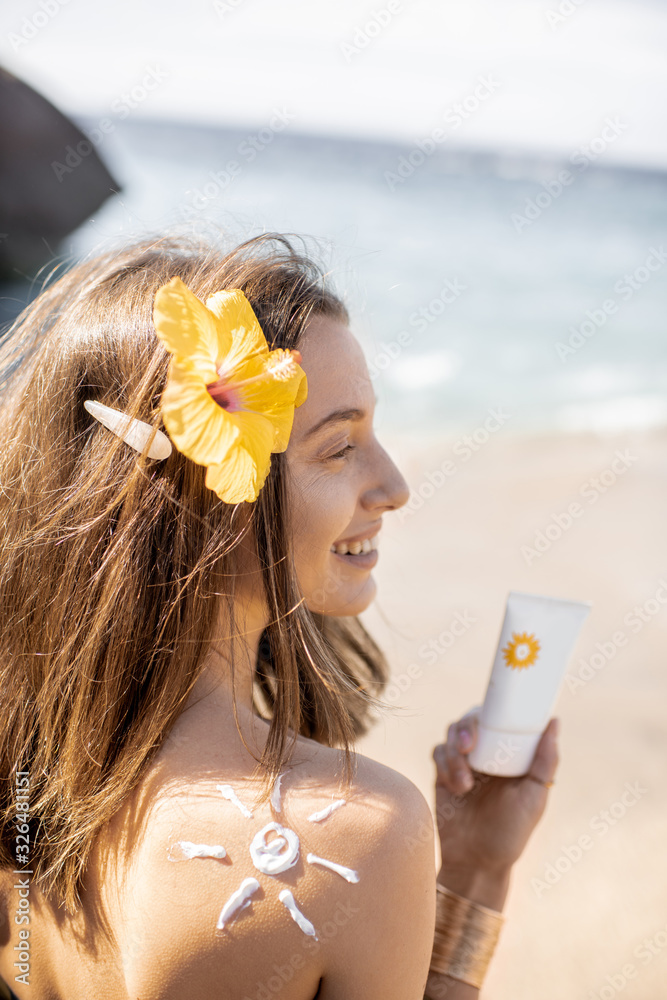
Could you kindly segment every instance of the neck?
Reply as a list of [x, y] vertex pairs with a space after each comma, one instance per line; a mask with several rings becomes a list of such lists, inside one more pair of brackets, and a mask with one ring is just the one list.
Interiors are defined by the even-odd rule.
[[235, 611], [236, 616], [235, 629], [230, 628], [226, 621], [222, 621], [216, 637], [211, 643], [205, 658], [204, 665], [186, 705], [189, 716], [214, 713], [216, 728], [228, 739], [239, 738], [234, 713], [234, 704], [242, 732], [247, 737], [260, 722], [253, 708], [253, 682], [260, 641], [267, 622], [266, 610], [253, 602], [244, 605], [238, 602]]

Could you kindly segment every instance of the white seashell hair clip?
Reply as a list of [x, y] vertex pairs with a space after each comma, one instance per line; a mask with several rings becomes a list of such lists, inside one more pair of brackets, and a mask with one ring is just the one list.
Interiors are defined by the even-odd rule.
[[143, 453], [149, 440], [153, 439], [147, 452], [147, 456], [152, 459], [161, 460], [167, 459], [172, 454], [172, 446], [168, 437], [162, 431], [157, 430], [147, 423], [134, 418], [130, 418], [127, 414], [92, 400], [85, 400], [84, 405], [87, 412], [113, 433], [138, 452]]

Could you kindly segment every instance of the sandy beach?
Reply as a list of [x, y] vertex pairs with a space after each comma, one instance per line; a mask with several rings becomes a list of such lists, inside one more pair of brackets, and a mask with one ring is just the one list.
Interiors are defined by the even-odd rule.
[[409, 775], [434, 806], [432, 746], [443, 738], [449, 723], [482, 700], [509, 589], [590, 601], [594, 605], [574, 653], [556, 712], [561, 720], [561, 761], [546, 813], [515, 870], [501, 940], [482, 995], [515, 1000], [607, 1000], [619, 994], [632, 1000], [654, 1000], [663, 995], [667, 964], [667, 673], [664, 668], [667, 633], [667, 574], [665, 512], [667, 497], [667, 430], [609, 435], [588, 434], [515, 437], [499, 432], [467, 452], [459, 436], [415, 447], [414, 437], [386, 441], [414, 491], [409, 507], [386, 518], [376, 575], [380, 596], [364, 619], [389, 656], [393, 679], [386, 695], [392, 706], [357, 749]]

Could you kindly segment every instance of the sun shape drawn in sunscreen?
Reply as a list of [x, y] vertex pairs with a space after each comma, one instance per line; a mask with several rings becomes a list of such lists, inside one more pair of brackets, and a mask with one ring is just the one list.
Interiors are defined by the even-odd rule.
[[[297, 863], [299, 856], [299, 839], [296, 833], [277, 822], [268, 822], [254, 837], [249, 849], [254, 866], [263, 874], [275, 877]], [[236, 917], [252, 903], [251, 897], [260, 887], [259, 881], [253, 877], [243, 879], [238, 889], [233, 892], [222, 908], [216, 927], [216, 934], [221, 934]], [[228, 856], [224, 846], [201, 844], [181, 840], [171, 846], [167, 857], [172, 861], [191, 860], [195, 858], [221, 859]], [[318, 940], [314, 926], [299, 909], [290, 889], [282, 889], [278, 898], [299, 928], [306, 934]], [[360, 880], [357, 872], [345, 866], [318, 856], [309, 852], [305, 860], [310, 864], [316, 864], [331, 870], [353, 884]], [[238, 808], [246, 818], [251, 819], [253, 814], [240, 800], [230, 785], [217, 785], [222, 796]], [[347, 800], [339, 799], [330, 803], [324, 808], [307, 816], [309, 821], [320, 823], [345, 804]], [[280, 782], [283, 775], [278, 775], [271, 796], [271, 804], [275, 812], [281, 812], [280, 791]], [[268, 833], [275, 833], [274, 837], [269, 840]]]
[[505, 647], [502, 651], [505, 659], [505, 665], [515, 669], [523, 669], [532, 665], [536, 662], [541, 647], [539, 642], [533, 634], [512, 632], [512, 639]]

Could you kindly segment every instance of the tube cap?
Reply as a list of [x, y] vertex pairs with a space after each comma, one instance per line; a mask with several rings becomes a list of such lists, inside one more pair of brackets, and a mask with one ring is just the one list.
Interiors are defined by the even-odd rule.
[[491, 729], [479, 724], [476, 745], [468, 756], [469, 765], [475, 770], [488, 774], [508, 777], [525, 775], [529, 770], [542, 733], [514, 733]]

